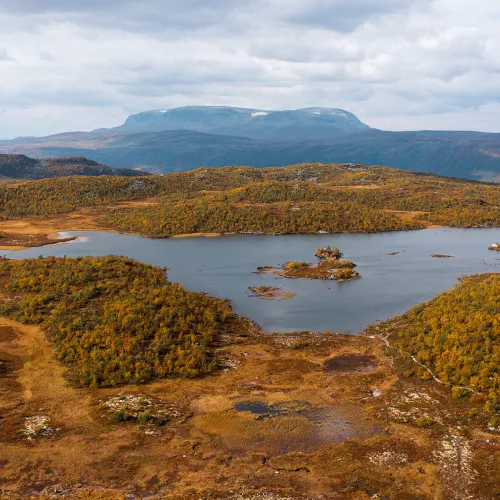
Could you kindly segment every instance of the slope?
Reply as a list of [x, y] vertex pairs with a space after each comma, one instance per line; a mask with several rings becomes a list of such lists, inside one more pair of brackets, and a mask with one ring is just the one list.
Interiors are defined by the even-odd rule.
[[140, 176], [148, 174], [138, 170], [133, 170], [125, 168], [118, 169], [99, 164], [95, 161], [82, 157], [56, 158], [51, 158], [33, 159], [21, 154], [0, 154], [0, 177], [15, 179], [38, 179], [71, 176], [75, 175], [94, 176], [108, 175], [117, 176]]

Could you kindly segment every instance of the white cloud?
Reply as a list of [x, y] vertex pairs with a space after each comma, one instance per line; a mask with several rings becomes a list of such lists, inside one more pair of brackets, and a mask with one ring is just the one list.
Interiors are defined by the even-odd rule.
[[204, 2], [200, 0], [146, 0], [140, 3], [130, 0], [112, 0], [64, 2], [60, 0], [3, 0], [0, 15], [0, 136], [36, 135], [117, 125], [131, 112], [195, 104], [244, 106], [261, 109], [292, 108], [311, 106], [340, 107], [350, 110], [371, 126], [389, 129], [477, 129], [500, 131], [497, 111], [500, 103], [500, 38], [497, 28], [500, 17], [500, 7], [489, 0], [427, 0], [352, 0], [348, 2], [337, 0], [258, 0], [244, 4], [235, 0]]

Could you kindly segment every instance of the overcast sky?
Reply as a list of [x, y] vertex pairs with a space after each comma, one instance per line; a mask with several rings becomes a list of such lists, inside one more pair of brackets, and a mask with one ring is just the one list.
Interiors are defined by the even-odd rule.
[[292, 109], [309, 106], [340, 107], [353, 112], [368, 125], [389, 130], [450, 129], [500, 131], [500, 2], [487, 0], [93, 0], [0, 0], [0, 138], [117, 126], [130, 114], [144, 110], [189, 105], [230, 105], [269, 109]]

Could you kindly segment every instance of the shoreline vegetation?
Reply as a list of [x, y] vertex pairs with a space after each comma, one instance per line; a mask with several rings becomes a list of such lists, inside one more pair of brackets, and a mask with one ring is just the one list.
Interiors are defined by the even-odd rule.
[[[497, 494], [500, 481], [500, 274], [485, 274], [464, 278], [461, 284], [406, 313], [368, 328], [359, 336], [311, 332], [265, 333], [255, 324], [233, 313], [228, 301], [189, 291], [167, 279], [166, 270], [113, 255], [107, 257], [0, 259], [0, 406], [2, 410], [2, 492], [14, 499], [30, 496], [117, 500], [126, 497], [265, 499], [324, 497], [363, 500], [382, 498], [405, 500], [489, 498]], [[500, 186], [409, 173], [381, 167], [309, 164], [280, 168], [232, 167], [137, 178], [63, 178], [0, 187], [0, 221], [3, 233], [48, 236], [56, 231], [83, 228], [129, 232], [155, 237], [204, 233], [287, 233], [370, 232], [425, 228], [438, 223], [455, 227], [500, 227]], [[337, 248], [317, 249], [318, 264], [294, 263], [279, 270], [298, 278], [347, 273], [349, 279], [358, 274]], [[264, 293], [279, 293], [276, 287], [255, 287]], [[266, 265], [258, 271], [272, 272]]]
[[39, 324], [55, 347], [58, 359], [70, 367], [72, 382], [82, 386], [101, 387], [143, 382], [167, 376], [195, 377], [213, 371], [217, 364], [212, 352], [213, 342], [219, 331], [242, 320], [232, 314], [229, 302], [199, 293], [189, 292], [179, 285], [168, 282], [165, 270], [122, 257], [108, 256], [96, 258], [42, 258], [22, 260], [0, 259], [0, 283], [4, 291], [0, 305], [0, 314], [28, 324]]
[[356, 165], [301, 164], [285, 167], [256, 168], [244, 167], [203, 168], [188, 172], [138, 177], [70, 177], [36, 180], [0, 186], [0, 220], [11, 227], [9, 233], [20, 233], [13, 223], [29, 223], [38, 234], [52, 222], [51, 231], [95, 229], [115, 231], [162, 238], [191, 235], [250, 234], [302, 234], [363, 233], [416, 230], [432, 227], [500, 227], [500, 186], [496, 185], [408, 172], [384, 167], [367, 167]]
[[368, 328], [366, 333], [376, 333], [379, 337], [383, 331], [386, 343], [412, 359], [415, 363], [406, 375], [419, 377], [425, 380], [434, 380], [450, 387], [452, 396], [456, 398], [470, 398], [484, 403], [484, 409], [491, 417], [494, 427], [500, 428], [500, 361], [499, 357], [500, 293], [500, 273], [487, 273], [471, 276], [464, 276], [454, 288], [439, 295], [430, 301], [416, 306], [406, 313]]

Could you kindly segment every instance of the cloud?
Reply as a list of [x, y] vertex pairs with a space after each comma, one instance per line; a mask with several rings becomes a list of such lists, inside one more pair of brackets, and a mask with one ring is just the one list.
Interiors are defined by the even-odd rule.
[[41, 51], [38, 51], [39, 57], [44, 61], [54, 61], [55, 59], [55, 57], [49, 52], [43, 50], [39, 50]]
[[350, 32], [360, 25], [370, 20], [376, 19], [381, 16], [395, 13], [401, 11], [407, 11], [413, 8], [429, 6], [432, 0], [352, 0], [348, 1], [342, 0], [300, 0], [293, 3], [294, 7], [293, 11], [288, 16], [289, 20], [300, 26], [308, 25], [346, 32]]
[[500, 101], [500, 36], [497, 28], [500, 17], [500, 5], [485, 0], [397, 0], [254, 0], [244, 3], [239, 0], [133, 0], [2, 0], [0, 8], [0, 137], [44, 134], [117, 125], [131, 112], [193, 104], [246, 106], [255, 108], [286, 109], [310, 106], [343, 107], [353, 112], [370, 125], [389, 129], [436, 128], [481, 128], [500, 131], [500, 123], [495, 112]]
[[16, 62], [15, 59], [10, 56], [6, 49], [0, 47], [0, 62]]
[[[14, 15], [21, 15], [33, 19], [41, 20], [51, 17], [58, 20], [75, 22], [83, 26], [98, 26], [128, 31], [156, 33], [156, 35], [171, 36], [173, 32], [177, 33], [185, 30], [204, 29], [211, 26], [225, 26], [227, 30], [238, 23], [238, 19], [243, 18], [246, 14], [258, 11], [261, 0], [256, 0], [243, 7], [239, 0], [212, 0], [208, 2], [201, 0], [144, 0], [140, 2], [133, 0], [73, 0], [69, 2], [65, 0], [3, 0], [2, 5], [5, 12]], [[245, 24], [237, 26], [241, 28]]]

